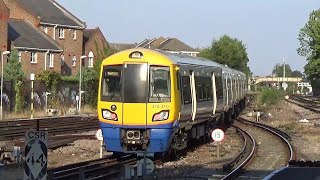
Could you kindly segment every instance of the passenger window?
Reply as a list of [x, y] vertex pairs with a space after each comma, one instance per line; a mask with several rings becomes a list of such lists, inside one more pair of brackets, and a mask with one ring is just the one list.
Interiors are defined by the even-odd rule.
[[196, 91], [197, 102], [198, 101], [202, 101], [203, 99], [202, 85], [201, 80], [202, 82], [201, 77], [195, 77]]

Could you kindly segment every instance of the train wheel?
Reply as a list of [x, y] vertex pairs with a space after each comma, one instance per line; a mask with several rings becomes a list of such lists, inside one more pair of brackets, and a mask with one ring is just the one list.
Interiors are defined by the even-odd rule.
[[225, 119], [225, 123], [228, 125], [231, 124], [231, 119], [232, 119], [231, 115], [231, 111], [229, 109], [229, 111], [224, 113], [225, 115], [224, 114]]

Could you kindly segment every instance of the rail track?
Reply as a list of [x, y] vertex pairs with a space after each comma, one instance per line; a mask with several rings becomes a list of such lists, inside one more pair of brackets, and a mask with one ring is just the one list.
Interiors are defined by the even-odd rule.
[[239, 116], [237, 120], [242, 123], [248, 124], [253, 126], [258, 127], [267, 131], [273, 134], [281, 139], [288, 149], [289, 156], [288, 156], [289, 158], [287, 162], [289, 163], [290, 161], [295, 160], [296, 156], [293, 148], [290, 142], [291, 141], [291, 137], [286, 132], [282, 131], [281, 130], [264, 124], [250, 121], [240, 117]]
[[307, 99], [303, 97], [296, 95], [292, 95], [290, 99], [286, 101], [292, 103], [301, 107], [309, 110], [316, 113], [320, 113], [320, 108], [319, 101], [317, 100], [311, 99]]
[[[236, 157], [228, 163], [224, 164], [223, 169], [231, 172], [222, 177], [220, 176], [222, 175], [213, 175], [213, 178], [209, 178], [212, 179], [217, 179], [217, 177], [221, 177], [221, 178], [226, 180], [229, 179], [233, 179], [240, 176], [246, 168], [250, 166], [250, 161], [254, 158], [257, 146], [257, 144], [253, 136], [239, 127], [235, 126], [232, 127], [236, 128], [242, 138], [243, 138], [244, 142], [244, 146], [242, 150], [240, 152], [237, 157]], [[257, 127], [269, 132], [277, 136], [286, 146], [288, 150], [288, 154], [287, 166], [295, 159], [295, 155], [292, 147], [290, 143], [291, 140], [290, 135], [280, 130], [264, 124], [250, 121], [244, 119], [239, 117], [237, 120], [238, 122]]]
[[[48, 139], [48, 148], [50, 149], [55, 148], [66, 145], [80, 139], [93, 139], [95, 135], [89, 135], [77, 134], [79, 133], [86, 132], [91, 130], [95, 130], [99, 128], [99, 124], [96, 116], [80, 117], [82, 116], [72, 116], [68, 117], [59, 117], [40, 119], [24, 120], [13, 120], [0, 122], [0, 162], [3, 163], [11, 162], [15, 161], [15, 157], [13, 157], [11, 152], [14, 150], [14, 146], [20, 147], [20, 153], [24, 155], [24, 140], [25, 134], [28, 130], [37, 128], [37, 120], [39, 121], [39, 130], [48, 131], [49, 136]], [[6, 158], [4, 158], [3, 153]]]
[[[42, 130], [48, 131], [49, 135], [52, 136], [64, 134], [72, 134], [84, 132], [97, 129], [99, 128], [97, 117], [93, 116], [87, 117], [73, 116], [71, 117], [65, 117], [53, 118], [39, 119], [39, 129]], [[0, 141], [7, 141], [16, 140], [20, 139], [24, 137], [26, 132], [30, 129], [36, 129], [37, 125], [37, 119], [31, 119], [33, 120], [28, 120], [8, 121], [0, 122]]]
[[224, 180], [230, 179], [234, 179], [236, 177], [241, 174], [242, 170], [249, 162], [254, 156], [254, 152], [256, 151], [256, 142], [252, 135], [240, 128], [236, 126], [232, 126], [238, 131], [239, 134], [242, 138], [244, 142], [244, 146], [238, 155], [232, 161], [225, 164], [224, 163], [223, 169], [225, 170], [229, 170], [237, 164], [240, 164], [236, 167], [229, 173], [222, 178]]
[[119, 179], [120, 176], [123, 169], [124, 164], [133, 164], [137, 162], [137, 159], [131, 155], [127, 155], [117, 159], [111, 156], [89, 161], [73, 164], [63, 166], [54, 168], [48, 170], [48, 179], [53, 180], [70, 180], [77, 179], [81, 180], [90, 179], [90, 180], [97, 179]]

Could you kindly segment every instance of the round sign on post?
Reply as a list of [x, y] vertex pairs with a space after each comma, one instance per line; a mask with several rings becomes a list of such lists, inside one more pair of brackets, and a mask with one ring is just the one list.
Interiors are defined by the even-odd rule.
[[100, 142], [100, 158], [102, 158], [103, 154], [103, 138], [102, 131], [100, 128], [96, 133], [96, 137]]
[[101, 129], [99, 129], [96, 133], [96, 138], [101, 141], [103, 141], [103, 137]]
[[219, 142], [223, 140], [224, 138], [224, 131], [220, 129], [215, 129], [214, 131], [213, 129], [211, 136], [213, 140]]

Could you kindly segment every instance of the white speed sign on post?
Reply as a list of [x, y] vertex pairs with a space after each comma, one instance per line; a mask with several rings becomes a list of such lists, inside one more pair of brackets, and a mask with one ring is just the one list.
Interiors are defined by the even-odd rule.
[[213, 140], [219, 142], [223, 140], [224, 138], [224, 131], [220, 129], [214, 129], [212, 132], [211, 136]]

